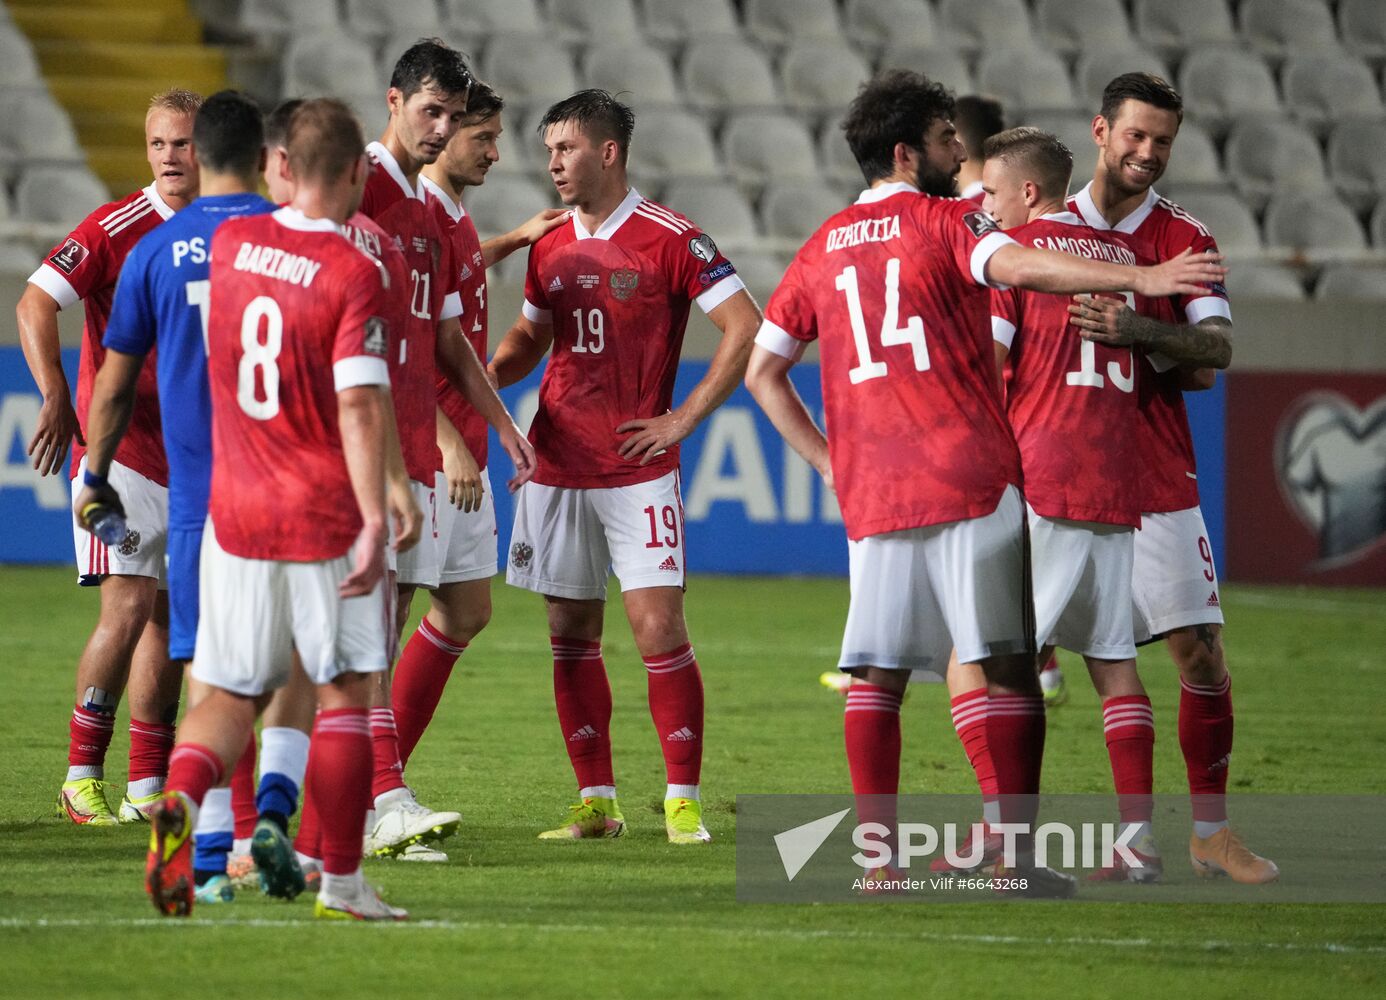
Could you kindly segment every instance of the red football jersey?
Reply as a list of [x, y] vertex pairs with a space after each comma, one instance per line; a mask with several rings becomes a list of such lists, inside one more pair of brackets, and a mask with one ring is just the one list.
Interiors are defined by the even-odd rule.
[[[1144, 511], [1153, 513], [1186, 509], [1199, 505], [1193, 444], [1177, 370], [1166, 360], [1152, 354], [1141, 381], [1140, 408], [1143, 418], [1139, 440], [1143, 467]], [[1095, 229], [1111, 229], [1135, 237], [1157, 262], [1165, 261], [1191, 247], [1197, 252], [1217, 248], [1213, 237], [1203, 225], [1177, 205], [1159, 196], [1152, 187], [1141, 205], [1112, 228], [1094, 205], [1089, 184], [1068, 202], [1068, 208]], [[1170, 298], [1157, 307], [1155, 315], [1172, 323], [1183, 319], [1191, 325], [1213, 315], [1231, 319], [1226, 288], [1220, 284], [1209, 285], [1206, 294]]]
[[997, 392], [985, 268], [993, 252], [1014, 242], [968, 200], [927, 197], [900, 182], [870, 189], [852, 206], [831, 217], [800, 250], [768, 304], [758, 344], [783, 356], [796, 357], [804, 342], [818, 339], [827, 431], [836, 491], [850, 539], [990, 514], [1008, 485], [1021, 483], [1020, 457]]
[[[402, 379], [406, 349], [398, 343], [399, 332], [408, 327], [408, 301], [398, 290], [410, 288], [410, 271], [393, 238], [373, 220], [358, 211], [350, 217], [342, 231], [360, 250], [381, 263], [385, 271], [386, 291], [380, 304], [381, 314], [385, 321], [389, 345], [386, 356], [392, 380], [392, 397], [399, 397], [398, 379]], [[399, 400], [394, 398], [397, 423], [399, 418]]]
[[[462, 309], [461, 327], [482, 364], [486, 363], [488, 348], [487, 281], [479, 236], [471, 219], [460, 204], [454, 201], [448, 193], [424, 176], [421, 181], [444, 233], [451, 237], [453, 263], [457, 270]], [[438, 405], [460, 433], [479, 467], [486, 468], [488, 448], [488, 426], [485, 420], [440, 371], [437, 380]], [[443, 471], [440, 453], [438, 471]]]
[[288, 207], [268, 215], [225, 221], [213, 236], [208, 356], [213, 418], [213, 470], [210, 513], [222, 549], [243, 558], [309, 562], [341, 557], [349, 550], [363, 526], [343, 455], [337, 416], [337, 393], [354, 385], [389, 385], [386, 357], [389, 340], [382, 313], [386, 279], [382, 265], [357, 249], [330, 220], [311, 220]]
[[531, 250], [525, 284], [524, 315], [533, 322], [554, 324], [552, 353], [541, 384], [539, 406], [530, 433], [539, 464], [533, 481], [552, 486], [587, 488], [615, 487], [653, 480], [678, 467], [678, 447], [671, 447], [643, 466], [618, 454], [623, 439], [615, 429], [628, 420], [658, 416], [670, 410], [679, 357], [691, 302], [708, 312], [744, 287], [732, 264], [720, 252], [712, 240], [684, 216], [645, 199], [634, 188], [595, 233], [588, 233], [575, 215], [539, 240]]
[[[1142, 375], [1130, 347], [1114, 347], [1083, 340], [1069, 321], [1070, 297], [1011, 288], [991, 292], [993, 336], [1010, 348], [1006, 409], [1021, 453], [1026, 499], [1037, 513], [1046, 517], [1138, 527], [1142, 508], [1139, 472], [1137, 383]], [[1041, 217], [1008, 233], [1021, 244], [1130, 266], [1146, 263], [1128, 237], [1086, 227], [1076, 215], [1066, 212]], [[1128, 301], [1138, 312], [1149, 312], [1146, 301], [1129, 294]]]
[[378, 142], [367, 146], [372, 165], [359, 210], [388, 233], [405, 260], [409, 282], [396, 293], [404, 303], [407, 326], [396, 334], [391, 373], [396, 416], [406, 468], [412, 480], [431, 485], [440, 459], [436, 443], [436, 376], [435, 355], [437, 324], [460, 315], [461, 306], [450, 240], [443, 234], [419, 184], [411, 187], [390, 152]]
[[[90, 214], [46, 258], [28, 280], [48, 293], [62, 310], [84, 301], [85, 318], [75, 402], [76, 413], [85, 439], [89, 405], [97, 372], [106, 357], [103, 339], [120, 270], [129, 251], [147, 233], [174, 214], [152, 184], [118, 201], [102, 206]], [[155, 353], [152, 349], [137, 379], [135, 401], [128, 429], [114, 455], [115, 460], [160, 485], [168, 485], [168, 472], [161, 431]], [[70, 473], [74, 477], [86, 449], [74, 440]]]

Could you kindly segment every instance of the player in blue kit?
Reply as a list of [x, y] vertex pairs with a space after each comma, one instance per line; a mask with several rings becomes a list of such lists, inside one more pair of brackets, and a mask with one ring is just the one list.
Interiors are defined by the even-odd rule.
[[[206, 333], [210, 303], [210, 248], [214, 231], [228, 218], [272, 212], [276, 206], [255, 193], [265, 154], [262, 114], [252, 100], [232, 90], [210, 96], [198, 111], [193, 130], [194, 151], [202, 172], [201, 196], [143, 238], [130, 253], [121, 273], [104, 342], [108, 354], [94, 387], [88, 427], [89, 451], [85, 485], [74, 505], [80, 522], [89, 504], [97, 502], [120, 507], [120, 498], [104, 479], [130, 416], [137, 378], [147, 356], [154, 352], [169, 471], [168, 577], [170, 600], [170, 659], [192, 660], [199, 616], [199, 559], [208, 507], [212, 460], [210, 399], [207, 374]], [[232, 846], [230, 790], [225, 788], [210, 792], [200, 816], [195, 863], [199, 881], [198, 900], [204, 902], [229, 901], [233, 894], [225, 874], [227, 854]], [[274, 829], [256, 830], [263, 847], [292, 881], [292, 851]], [[197, 701], [196, 681], [190, 695]]]

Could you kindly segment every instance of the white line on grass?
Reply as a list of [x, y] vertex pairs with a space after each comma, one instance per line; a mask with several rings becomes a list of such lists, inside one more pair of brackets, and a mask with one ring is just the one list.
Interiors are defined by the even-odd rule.
[[[1212, 952], [1227, 951], [1259, 951], [1342, 954], [1386, 954], [1386, 946], [1352, 945], [1330, 942], [1319, 943], [1162, 940], [1147, 938], [1059, 937], [1025, 937], [1016, 935], [912, 933], [835, 929], [805, 930], [789, 928], [729, 928], [703, 927], [699, 932], [737, 938], [754, 937], [794, 940], [838, 940], [842, 939], [887, 940], [963, 944], [996, 944], [1045, 947], [1059, 945], [1129, 949], [1154, 948]], [[262, 929], [300, 928], [309, 925], [309, 921], [260, 918], [218, 920], [151, 918], [88, 919], [82, 918], [0, 918], [0, 929], [143, 928], [209, 928], [242, 927]], [[418, 920], [396, 923], [380, 923], [373, 926], [401, 931], [428, 930], [473, 932], [490, 931], [591, 934], [590, 925], [433, 920]], [[605, 930], [662, 930], [646, 925], [620, 928], [604, 924]], [[669, 932], [683, 933], [685, 929], [670, 927]]]

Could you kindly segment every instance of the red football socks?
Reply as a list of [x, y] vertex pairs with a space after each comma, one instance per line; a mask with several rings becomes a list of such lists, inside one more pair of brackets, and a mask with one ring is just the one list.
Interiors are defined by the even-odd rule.
[[987, 698], [986, 721], [986, 739], [995, 771], [995, 786], [999, 799], [1000, 822], [1034, 824], [1037, 814], [1046, 723], [1043, 699], [1038, 695], [992, 694]]
[[609, 730], [612, 713], [612, 697], [599, 642], [554, 636], [550, 638], [554, 660], [554, 686], [556, 706], [562, 733], [579, 788], [615, 786]]
[[102, 768], [108, 748], [112, 738], [115, 718], [113, 713], [94, 712], [75, 704], [70, 722], [69, 766], [76, 767]]
[[168, 775], [165, 790], [185, 793], [199, 807], [209, 789], [219, 784], [224, 774], [223, 764], [214, 751], [202, 745], [185, 742], [175, 747], [170, 756]]
[[896, 797], [898, 793], [901, 747], [900, 709], [904, 694], [855, 680], [848, 690], [844, 712], [844, 738], [859, 823], [880, 823], [888, 829], [887, 840], [894, 847], [897, 823]]
[[320, 828], [323, 870], [334, 875], [352, 875], [361, 865], [365, 816], [370, 805], [373, 737], [366, 708], [322, 711], [318, 714], [310, 745], [309, 775], [307, 795], [315, 811]]
[[169, 758], [174, 744], [175, 726], [131, 719], [129, 724], [130, 745], [129, 756], [129, 782], [164, 778], [167, 774]]
[[255, 775], [257, 759], [257, 747], [256, 736], [253, 729], [244, 750], [233, 771], [230, 784], [232, 795], [232, 808], [234, 819], [234, 835], [236, 839], [246, 840], [252, 836], [258, 817], [256, 801]]
[[1194, 820], [1202, 822], [1225, 822], [1227, 818], [1225, 798], [1233, 740], [1234, 721], [1230, 689], [1230, 677], [1225, 677], [1219, 685], [1197, 686], [1182, 681], [1178, 722], [1179, 741], [1186, 763]]
[[395, 668], [391, 692], [401, 762], [406, 765], [416, 745], [433, 717], [456, 661], [468, 645], [449, 638], [429, 622], [426, 615], [405, 646]]
[[979, 787], [984, 799], [994, 797], [997, 793], [996, 771], [988, 748], [987, 737], [988, 700], [986, 687], [982, 687], [959, 695], [951, 700], [951, 713], [956, 732], [977, 778]]
[[1155, 734], [1153, 713], [1149, 697], [1132, 695], [1108, 698], [1103, 701], [1104, 732], [1111, 764], [1121, 822], [1150, 822], [1153, 814], [1153, 755]]
[[696, 786], [700, 781], [704, 716], [704, 691], [699, 667], [690, 644], [686, 643], [673, 650], [643, 660], [646, 669], [649, 705], [665, 761], [667, 780], [669, 785]]
[[370, 791], [373, 797], [377, 798], [387, 792], [406, 787], [403, 778], [403, 764], [401, 758], [395, 718], [392, 709], [387, 707], [374, 707], [369, 710], [369, 732], [372, 747], [373, 767]]

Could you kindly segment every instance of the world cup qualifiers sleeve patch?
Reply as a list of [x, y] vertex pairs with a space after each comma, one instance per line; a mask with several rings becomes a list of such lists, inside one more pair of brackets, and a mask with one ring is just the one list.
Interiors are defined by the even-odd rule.
[[963, 222], [976, 238], [980, 239], [990, 232], [1001, 232], [1000, 226], [990, 215], [984, 212], [977, 211], [968, 213], [963, 216]]
[[68, 238], [64, 244], [48, 258], [50, 264], [67, 275], [72, 275], [74, 271], [88, 255], [88, 250], [74, 238]]
[[703, 271], [699, 276], [699, 282], [704, 286], [708, 286], [725, 277], [735, 273], [735, 269], [733, 265], [729, 260], [716, 267]]
[[707, 234], [702, 234], [690, 240], [688, 246], [691, 253], [696, 257], [706, 263], [711, 263], [716, 257], [718, 253], [717, 247], [713, 240]]
[[386, 355], [388, 346], [387, 330], [385, 321], [379, 317], [372, 316], [366, 322], [365, 327], [366, 331], [363, 346], [366, 353], [382, 358]]

